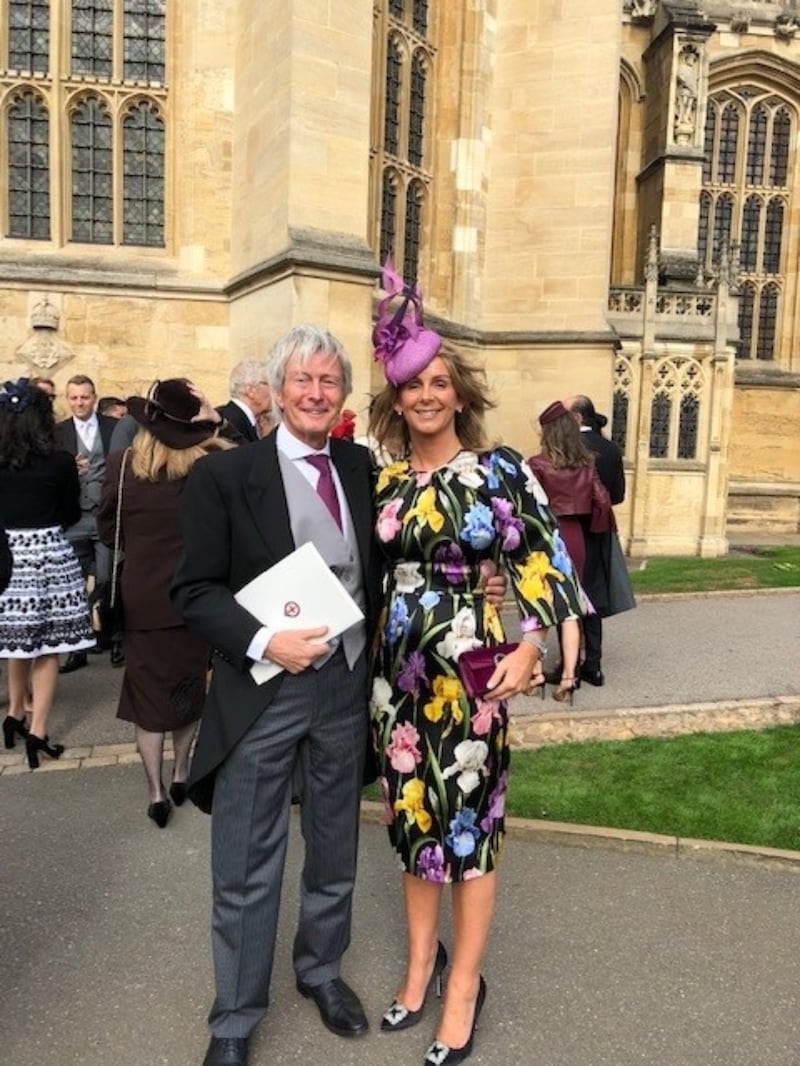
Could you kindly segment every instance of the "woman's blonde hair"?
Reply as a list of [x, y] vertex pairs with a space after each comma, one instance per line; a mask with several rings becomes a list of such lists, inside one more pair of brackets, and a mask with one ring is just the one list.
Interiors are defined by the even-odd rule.
[[[491, 397], [485, 371], [473, 363], [470, 358], [454, 347], [444, 344], [437, 354], [446, 364], [454, 389], [464, 408], [456, 415], [455, 430], [464, 449], [482, 453], [497, 445], [488, 438], [485, 426], [485, 413], [497, 406], [496, 401]], [[395, 404], [403, 387], [387, 384], [370, 405], [369, 435], [384, 449], [395, 458], [407, 457], [410, 449], [410, 440], [405, 420], [395, 412]]]
[[156, 482], [163, 469], [168, 480], [178, 480], [186, 477], [197, 460], [214, 451], [227, 449], [233, 446], [231, 442], [213, 435], [201, 443], [185, 449], [173, 449], [160, 442], [146, 427], [141, 427], [133, 440], [131, 447], [131, 469], [134, 476], [141, 480]]

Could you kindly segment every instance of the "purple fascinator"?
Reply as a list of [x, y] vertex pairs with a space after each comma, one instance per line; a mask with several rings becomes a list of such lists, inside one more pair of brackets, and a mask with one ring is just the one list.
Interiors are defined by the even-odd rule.
[[[399, 386], [415, 377], [431, 362], [441, 347], [442, 339], [436, 332], [424, 326], [422, 311], [422, 292], [418, 284], [409, 285], [395, 272], [391, 260], [387, 258], [382, 271], [382, 288], [387, 294], [379, 306], [377, 319], [372, 334], [375, 359], [383, 364], [385, 376], [390, 384]], [[402, 296], [402, 302], [393, 314], [389, 310], [390, 305], [397, 296]]]

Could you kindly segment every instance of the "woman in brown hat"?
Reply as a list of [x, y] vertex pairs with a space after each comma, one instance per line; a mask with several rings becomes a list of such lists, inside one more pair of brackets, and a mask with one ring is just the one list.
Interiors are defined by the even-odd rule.
[[[135, 723], [138, 748], [144, 765], [149, 791], [148, 815], [160, 829], [167, 824], [173, 801], [177, 806], [184, 802], [190, 748], [203, 705], [209, 649], [205, 643], [185, 627], [169, 601], [169, 589], [182, 547], [178, 510], [184, 483], [194, 463], [209, 452], [232, 446], [216, 435], [222, 418], [186, 378], [155, 381], [146, 398], [129, 397], [128, 410], [141, 426], [130, 448], [109, 456], [98, 520], [100, 540], [113, 547], [119, 522], [119, 546], [125, 552], [120, 584], [124, 616], [125, 668], [117, 717]], [[165, 733], [172, 732], [174, 756], [172, 782], [167, 797], [161, 776]]]

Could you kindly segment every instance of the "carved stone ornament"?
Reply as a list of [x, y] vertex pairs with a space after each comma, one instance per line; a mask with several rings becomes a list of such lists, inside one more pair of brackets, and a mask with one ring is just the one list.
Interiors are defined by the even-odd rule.
[[775, 34], [778, 39], [787, 42], [793, 40], [800, 29], [800, 18], [794, 14], [785, 13], [777, 17], [775, 24]]
[[747, 33], [750, 28], [750, 16], [742, 13], [731, 16], [730, 27], [731, 32], [739, 34]]
[[630, 5], [630, 12], [632, 20], [636, 21], [641, 20], [649, 20], [653, 18], [657, 12], [659, 4], [659, 0], [631, 0]]
[[16, 351], [17, 357], [39, 370], [51, 371], [73, 358], [75, 354], [70, 347], [56, 336], [60, 318], [58, 309], [45, 295], [43, 299], [36, 303], [32, 309], [30, 322], [34, 333]]

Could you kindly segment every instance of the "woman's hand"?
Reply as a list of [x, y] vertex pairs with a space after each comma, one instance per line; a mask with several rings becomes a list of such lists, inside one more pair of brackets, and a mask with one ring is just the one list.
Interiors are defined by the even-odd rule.
[[532, 677], [541, 673], [541, 657], [538, 649], [526, 643], [520, 643], [516, 649], [499, 662], [489, 682], [489, 688], [485, 698], [493, 700], [505, 700], [528, 691]]
[[221, 424], [223, 418], [219, 413], [207, 399], [201, 390], [192, 384], [188, 386], [191, 394], [197, 398], [200, 403], [200, 407], [198, 412], [191, 420], [191, 422], [210, 422], [216, 424]]

